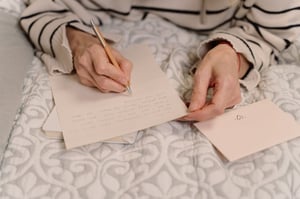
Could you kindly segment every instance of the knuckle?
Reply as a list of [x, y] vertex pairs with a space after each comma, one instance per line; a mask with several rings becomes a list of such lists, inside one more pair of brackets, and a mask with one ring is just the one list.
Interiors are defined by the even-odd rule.
[[94, 43], [92, 44], [88, 47], [88, 51], [91, 53], [93, 53], [99, 51], [100, 47], [99, 49], [99, 44], [98, 43]]
[[100, 65], [95, 66], [95, 70], [97, 74], [105, 74], [107, 70], [107, 68], [104, 64], [100, 64]]
[[87, 65], [88, 61], [87, 60], [87, 54], [85, 53], [81, 55], [76, 57], [76, 62], [77, 60], [78, 65], [83, 66]]

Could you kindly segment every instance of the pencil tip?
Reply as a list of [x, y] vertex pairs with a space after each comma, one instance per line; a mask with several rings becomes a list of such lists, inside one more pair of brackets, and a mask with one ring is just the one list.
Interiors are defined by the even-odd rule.
[[127, 87], [127, 92], [131, 95], [132, 94], [132, 90], [128, 85]]

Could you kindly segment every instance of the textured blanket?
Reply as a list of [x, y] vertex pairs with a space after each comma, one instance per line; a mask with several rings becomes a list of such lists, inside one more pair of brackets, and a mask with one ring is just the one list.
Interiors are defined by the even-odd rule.
[[[53, 99], [46, 69], [39, 59], [35, 58], [30, 69], [27, 74], [24, 85], [22, 106], [2, 161], [0, 177], [0, 198], [56, 198], [60, 199], [77, 198], [169, 198], [248, 199], [300, 198], [300, 138], [274, 146], [234, 162], [223, 162], [210, 142], [192, 124], [173, 121], [137, 132], [137, 139], [135, 143], [129, 145], [97, 143], [70, 150], [65, 150], [62, 140], [48, 139], [43, 133], [41, 128], [53, 106]], [[194, 33], [177, 27], [157, 17], [149, 15], [143, 22], [125, 22], [117, 19], [104, 28], [118, 34], [122, 35], [122, 39], [116, 47], [120, 49], [127, 47], [131, 44], [144, 43], [149, 45], [157, 61], [174, 87], [182, 97], [188, 97], [192, 84], [192, 78], [189, 73], [189, 69], [196, 61], [195, 49], [202, 37]], [[262, 71], [262, 80], [257, 88], [251, 91], [243, 90], [243, 100], [239, 107], [263, 99], [268, 98], [300, 122], [300, 63], [295, 63], [272, 66], [267, 70]], [[289, 60], [297, 60], [299, 56], [298, 48], [292, 47], [284, 56]]]

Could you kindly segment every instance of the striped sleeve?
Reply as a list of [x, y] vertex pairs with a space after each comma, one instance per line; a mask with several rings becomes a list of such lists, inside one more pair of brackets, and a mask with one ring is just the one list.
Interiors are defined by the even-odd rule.
[[[84, 10], [80, 4], [72, 0], [68, 0], [65, 2], [62, 0], [36, 0], [30, 2], [28, 6], [21, 15], [20, 24], [37, 51], [37, 55], [44, 61], [50, 73], [58, 72], [65, 73], [70, 73], [73, 69], [72, 55], [66, 35], [66, 26], [72, 26], [84, 31], [92, 34], [92, 29], [87, 24], [93, 17], [95, 20], [95, 16], [86, 12], [80, 12], [83, 14], [81, 15], [76, 14], [76, 9], [80, 9]], [[100, 24], [101, 20], [97, 17], [96, 23]]]
[[300, 35], [300, 2], [294, 0], [276, 1], [275, 3], [271, 0], [258, 0], [255, 2], [251, 0], [245, 0], [240, 8], [236, 13], [234, 22], [232, 27], [227, 30], [218, 30], [212, 33], [207, 40], [200, 45], [199, 52], [199, 56], [204, 56], [208, 49], [211, 42], [220, 39], [229, 41], [237, 52], [243, 54], [248, 61], [253, 65], [253, 69], [241, 82], [248, 90], [256, 87], [260, 79], [260, 70], [273, 64], [278, 64], [282, 59], [281, 55], [283, 51], [287, 50]]

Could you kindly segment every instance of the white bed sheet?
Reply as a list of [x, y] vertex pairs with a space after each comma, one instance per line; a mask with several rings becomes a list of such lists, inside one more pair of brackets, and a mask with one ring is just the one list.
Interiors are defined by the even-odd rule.
[[[63, 141], [45, 138], [41, 128], [53, 105], [52, 95], [45, 66], [36, 57], [25, 80], [23, 95], [22, 109], [12, 133], [1, 167], [0, 180], [0, 198], [56, 198], [60, 199], [77, 198], [166, 198], [251, 199], [300, 198], [300, 138], [295, 139], [275, 146], [235, 162], [229, 163], [224, 163], [206, 138], [189, 123], [184, 123], [173, 121], [138, 132], [137, 141], [131, 145], [97, 143], [70, 150], [65, 150]], [[183, 96], [190, 91], [192, 79], [188, 72], [189, 67], [196, 61], [195, 49], [202, 37], [196, 34], [179, 28], [157, 17], [150, 15], [143, 21], [138, 23], [114, 20], [109, 29], [116, 33], [122, 34], [123, 38], [117, 47], [123, 48], [131, 44], [142, 43], [148, 44], [155, 55], [157, 61], [179, 93]], [[285, 111], [291, 114], [296, 120], [300, 122], [300, 67], [298, 63], [273, 66], [262, 72], [262, 80], [257, 88], [250, 92], [243, 91], [243, 101], [240, 106], [266, 98], [270, 99]], [[294, 57], [299, 55], [297, 48], [292, 48], [285, 56]]]

